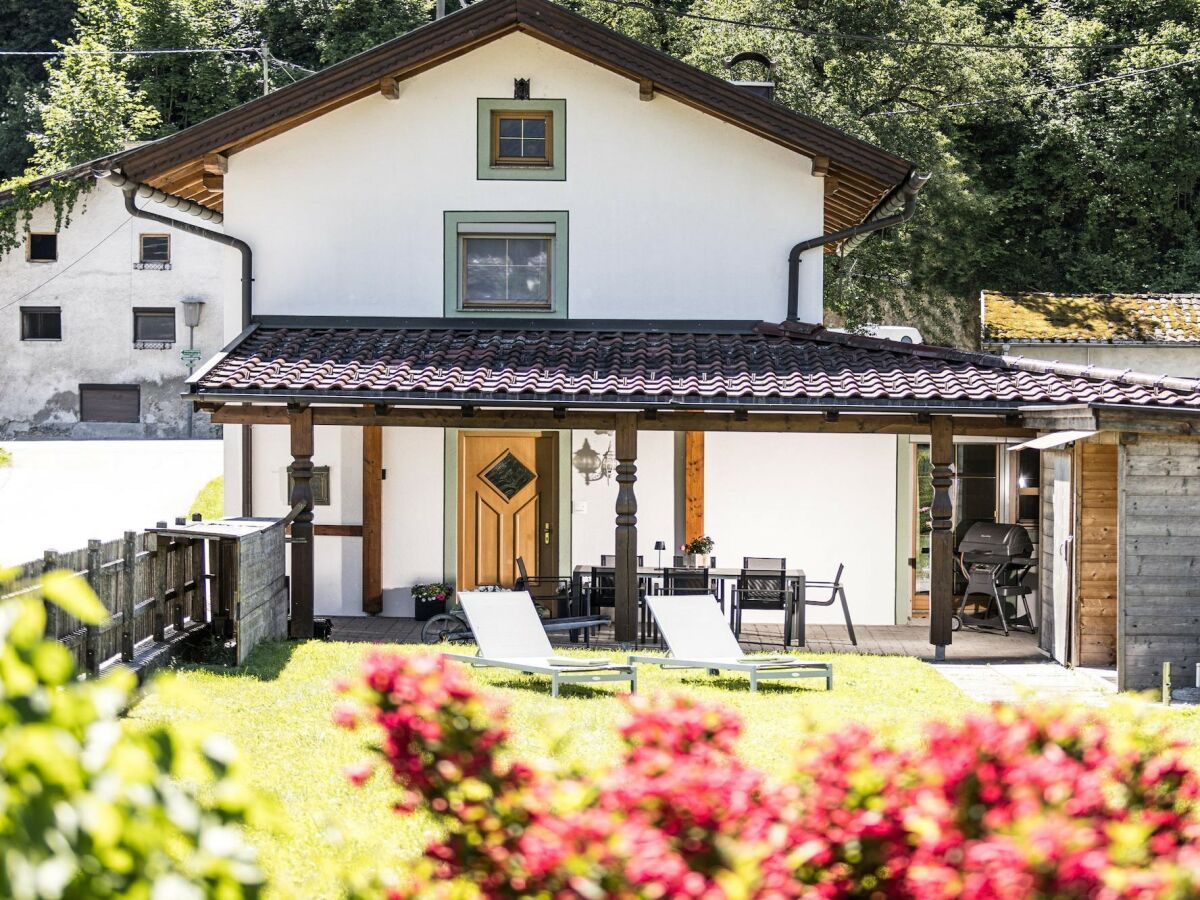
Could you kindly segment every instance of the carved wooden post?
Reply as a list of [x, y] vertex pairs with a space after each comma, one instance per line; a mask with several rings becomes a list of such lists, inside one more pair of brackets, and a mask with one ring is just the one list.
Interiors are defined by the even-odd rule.
[[[59, 611], [57, 605], [49, 601], [44, 602], [46, 613], [45, 637], [56, 640], [60, 637], [59, 630]], [[58, 553], [53, 550], [45, 550], [43, 558], [43, 574], [47, 574], [58, 567]]]
[[291, 505], [302, 504], [303, 508], [291, 525], [291, 619], [289, 633], [292, 639], [311, 639], [313, 635], [314, 589], [314, 544], [312, 479], [314, 444], [313, 413], [310, 406], [302, 409], [291, 409], [289, 413], [293, 485], [290, 500]]
[[121, 657], [124, 662], [132, 661], [134, 654], [135, 635], [134, 626], [134, 609], [135, 605], [134, 588], [136, 571], [137, 535], [134, 531], [126, 531], [123, 536], [122, 549], [122, 568], [120, 601], [121, 607]]
[[952, 622], [954, 611], [954, 557], [953, 503], [950, 491], [955, 478], [954, 465], [953, 420], [947, 416], [932, 416], [931, 421], [931, 453], [933, 494], [930, 511], [931, 522], [930, 639], [937, 659], [945, 659], [945, 648], [952, 642]]
[[[192, 557], [193, 586], [192, 603], [189, 616], [193, 622], [209, 622], [206, 594], [207, 584], [205, 556], [206, 552], [206, 541], [202, 539], [194, 539], [191, 547]], [[192, 522], [202, 522], [202, 516], [198, 513], [194, 513], [191, 518]]]
[[[153, 617], [153, 628], [154, 640], [160, 643], [165, 640], [166, 613], [169, 555], [172, 542], [168, 536], [160, 532], [155, 534], [154, 580], [155, 602]], [[156, 527], [163, 530], [168, 527], [166, 521], [159, 521]]]
[[618, 491], [616, 502], [615, 557], [615, 635], [617, 642], [631, 644], [635, 642], [638, 613], [637, 540], [637, 504], [635, 495], [637, 443], [637, 421], [635, 413], [619, 413], [617, 417], [615, 451], [617, 461], [616, 472]]
[[[87, 624], [85, 628], [85, 645], [84, 656], [85, 670], [89, 676], [96, 676], [99, 672], [98, 645], [99, 630], [97, 625]], [[89, 539], [87, 551], [87, 580], [90, 587], [95, 594], [99, 596], [99, 581], [101, 573], [101, 541], [97, 539]]]

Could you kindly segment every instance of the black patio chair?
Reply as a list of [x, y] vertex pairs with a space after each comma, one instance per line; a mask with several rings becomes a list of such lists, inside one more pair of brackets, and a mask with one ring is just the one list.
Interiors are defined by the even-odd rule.
[[784, 646], [789, 646], [795, 605], [795, 596], [786, 574], [786, 558], [744, 557], [742, 570], [734, 587], [731, 605], [731, 626], [736, 636], [741, 636], [744, 609], [784, 611]]
[[[673, 565], [678, 568], [681, 568], [685, 566], [685, 557], [682, 555], [673, 555]], [[709, 567], [717, 567], [717, 558], [713, 555], [709, 555]]]
[[857, 641], [849, 610], [844, 588], [841, 581], [845, 563], [840, 564], [832, 581], [820, 581], [806, 580], [806, 588], [830, 588], [830, 597], [825, 600], [805, 600], [805, 606], [811, 606], [826, 607], [831, 606], [840, 599], [845, 622], [852, 645], [857, 646]]
[[529, 576], [523, 557], [517, 557], [518, 576], [515, 582], [515, 589], [528, 591], [536, 606], [553, 608], [552, 615], [560, 616], [573, 614], [569, 608], [571, 581], [570, 577], [550, 576]]
[[[588, 583], [582, 586], [582, 601], [585, 607], [581, 612], [585, 615], [597, 615], [600, 609], [611, 609], [615, 620], [615, 556], [601, 555], [601, 565], [591, 567]], [[642, 624], [643, 637], [645, 628], [645, 598], [649, 580], [638, 577], [638, 588], [639, 620]], [[643, 565], [642, 557], [638, 556], [637, 561], [638, 566]]]
[[[616, 555], [604, 555], [602, 554], [600, 558], [602, 567], [615, 567], [616, 563]], [[644, 558], [642, 555], [638, 555], [636, 559], [636, 563], [638, 567], [644, 566]]]

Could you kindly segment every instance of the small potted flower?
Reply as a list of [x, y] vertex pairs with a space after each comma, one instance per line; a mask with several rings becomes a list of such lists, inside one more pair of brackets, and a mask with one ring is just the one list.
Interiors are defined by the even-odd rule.
[[438, 614], [445, 612], [447, 599], [453, 594], [452, 586], [440, 583], [414, 584], [412, 591], [415, 607], [414, 618], [419, 621], [425, 621]]
[[685, 556], [685, 564], [690, 567], [707, 567], [710, 563], [710, 556], [714, 547], [714, 542], [712, 538], [706, 535], [702, 535], [681, 546], [683, 552]]

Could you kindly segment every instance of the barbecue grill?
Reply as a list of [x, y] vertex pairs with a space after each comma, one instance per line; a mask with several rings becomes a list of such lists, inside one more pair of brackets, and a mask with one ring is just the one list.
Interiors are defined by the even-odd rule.
[[[963, 627], [975, 630], [996, 630], [1008, 635], [1011, 629], [1035, 633], [1036, 627], [1028, 602], [1028, 596], [1033, 590], [1026, 583], [1026, 577], [1034, 567], [1033, 543], [1026, 529], [1019, 525], [983, 522], [977, 522], [969, 528], [959, 544], [959, 567], [967, 583], [954, 620], [955, 629]], [[971, 615], [966, 612], [971, 603]]]

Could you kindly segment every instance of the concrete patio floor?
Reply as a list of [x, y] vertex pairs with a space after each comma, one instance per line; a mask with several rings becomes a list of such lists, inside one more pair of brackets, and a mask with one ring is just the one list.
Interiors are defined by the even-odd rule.
[[[856, 626], [857, 647], [851, 644], [845, 626], [825, 625], [809, 625], [806, 633], [807, 641], [803, 651], [818, 653], [857, 653], [875, 655], [900, 655], [933, 661], [933, 648], [928, 642], [928, 626], [923, 624], [888, 626]], [[947, 650], [947, 660], [952, 663], [971, 663], [982, 664], [1006, 662], [1042, 663], [1047, 657], [1038, 647], [1036, 636], [1019, 632], [1009, 635], [961, 631], [954, 634], [953, 643]], [[411, 618], [364, 617], [333, 617], [333, 640], [381, 643], [420, 643], [421, 623]], [[782, 626], [773, 624], [746, 624], [740, 643], [749, 652], [764, 650], [782, 651]], [[592, 647], [614, 648], [611, 629], [601, 629], [592, 641]], [[556, 644], [570, 644], [567, 634], [551, 634], [551, 641]]]

